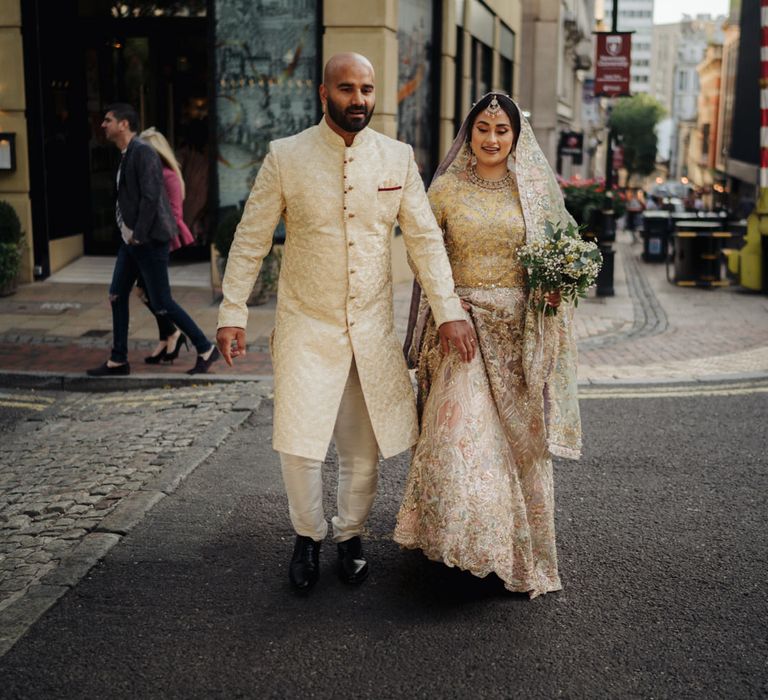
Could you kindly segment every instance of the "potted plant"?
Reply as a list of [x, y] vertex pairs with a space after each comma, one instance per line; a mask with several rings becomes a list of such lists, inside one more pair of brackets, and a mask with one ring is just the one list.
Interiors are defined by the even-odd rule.
[[[259, 274], [247, 303], [251, 305], [260, 305], [266, 303], [276, 291], [279, 274], [281, 253], [280, 246], [273, 245], [271, 250], [264, 260]], [[234, 208], [222, 216], [215, 230], [213, 243], [219, 255], [217, 262], [219, 274], [223, 280], [228, 255], [233, 242], [236, 229], [242, 216], [242, 208]]]
[[22, 257], [22, 244], [24, 236], [19, 218], [14, 208], [8, 203], [0, 200], [0, 296], [6, 296], [14, 293], [18, 285], [18, 274], [20, 269]]
[[[596, 228], [601, 220], [600, 213], [604, 206], [605, 200], [605, 185], [603, 180], [576, 180], [572, 179], [567, 181], [561, 179], [560, 183], [567, 209], [579, 225], [585, 227], [582, 234], [585, 238], [590, 239], [596, 236]], [[615, 185], [612, 192], [614, 217], [618, 219], [623, 215], [626, 207], [624, 196]]]

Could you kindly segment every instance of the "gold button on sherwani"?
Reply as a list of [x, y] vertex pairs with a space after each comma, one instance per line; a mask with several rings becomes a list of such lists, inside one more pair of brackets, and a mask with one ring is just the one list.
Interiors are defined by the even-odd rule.
[[[325, 459], [353, 355], [379, 448], [385, 459], [412, 446], [418, 436], [415, 402], [401, 347], [394, 329], [391, 268], [391, 229], [398, 220], [409, 255], [414, 263], [438, 324], [467, 318], [454, 291], [450, 267], [440, 231], [427, 200], [411, 147], [367, 128], [357, 134], [351, 147], [322, 120], [320, 124], [288, 138], [272, 142], [247, 202], [228, 259], [218, 326], [247, 327], [246, 301], [271, 244], [273, 232], [281, 216], [286, 224], [286, 240], [278, 290], [275, 332], [271, 346], [275, 381], [275, 408], [273, 446], [278, 451], [312, 459]], [[348, 318], [348, 300], [355, 298], [354, 323]]]

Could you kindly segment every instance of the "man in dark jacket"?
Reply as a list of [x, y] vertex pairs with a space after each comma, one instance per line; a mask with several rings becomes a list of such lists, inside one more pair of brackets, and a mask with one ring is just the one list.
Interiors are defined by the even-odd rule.
[[113, 317], [113, 345], [110, 359], [98, 367], [86, 371], [91, 376], [129, 375], [130, 371], [127, 353], [130, 293], [138, 277], [142, 276], [151, 307], [157, 315], [167, 315], [182, 332], [179, 343], [186, 342], [187, 336], [198, 351], [198, 361], [189, 373], [204, 373], [219, 356], [217, 349], [188, 315], [172, 298], [168, 278], [169, 241], [178, 233], [165, 189], [162, 163], [156, 150], [135, 137], [140, 127], [138, 116], [132, 105], [118, 103], [108, 107], [102, 125], [106, 138], [120, 149], [122, 157], [117, 173], [115, 220], [122, 240], [116, 261], [109, 293]]

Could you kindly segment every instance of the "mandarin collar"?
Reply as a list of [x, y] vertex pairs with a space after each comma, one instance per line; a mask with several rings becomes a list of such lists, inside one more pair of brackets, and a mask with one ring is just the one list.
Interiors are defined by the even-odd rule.
[[[323, 139], [330, 145], [337, 148], [347, 148], [344, 139], [329, 126], [324, 114], [319, 124], [320, 132]], [[350, 148], [355, 148], [367, 141], [371, 131], [367, 125], [363, 130], [357, 132]]]

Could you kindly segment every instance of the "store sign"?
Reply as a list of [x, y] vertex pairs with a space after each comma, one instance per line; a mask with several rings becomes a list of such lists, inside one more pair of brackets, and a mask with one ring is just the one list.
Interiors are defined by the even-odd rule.
[[571, 131], [561, 133], [558, 149], [559, 149], [559, 156], [571, 156], [573, 165], [578, 165], [582, 164], [583, 152], [583, 133]]
[[631, 41], [631, 32], [619, 32], [615, 33], [600, 32], [596, 34], [595, 91], [595, 96], [604, 96], [609, 97], [630, 95]]
[[618, 170], [624, 167], [624, 150], [623, 146], [614, 146], [612, 153], [612, 166], [614, 170]]

